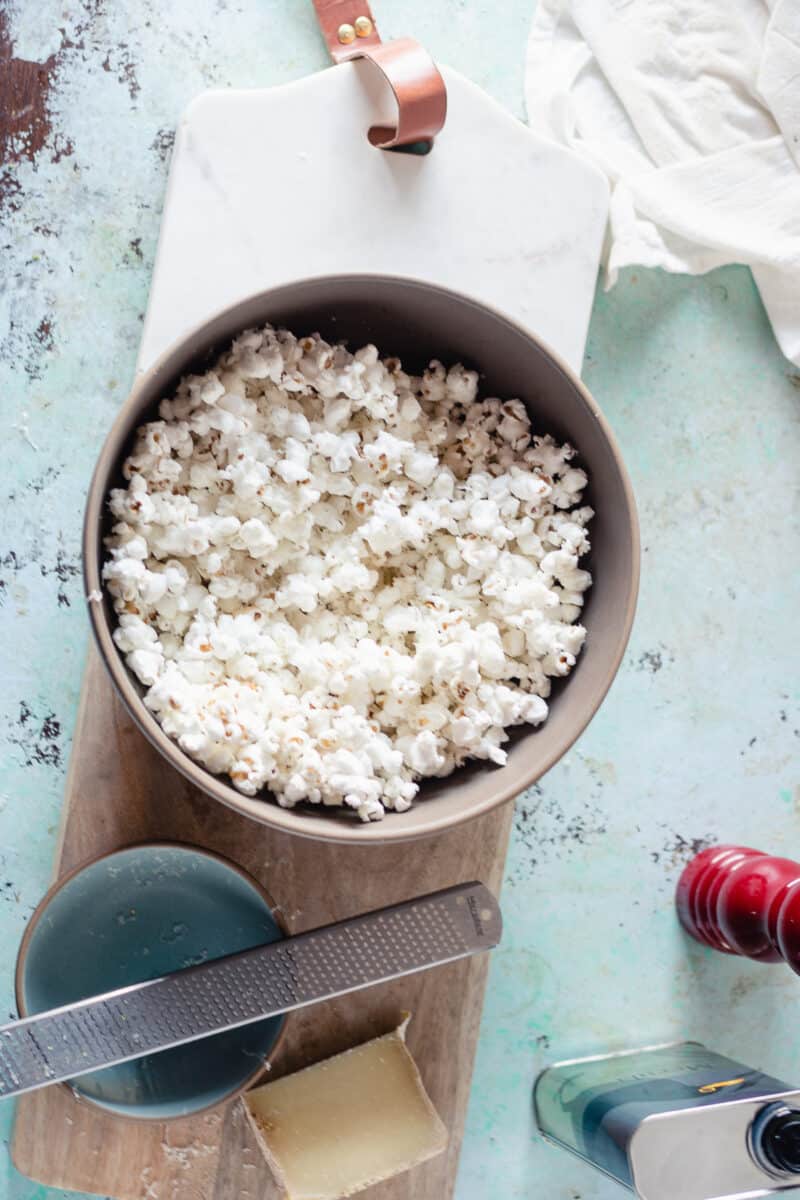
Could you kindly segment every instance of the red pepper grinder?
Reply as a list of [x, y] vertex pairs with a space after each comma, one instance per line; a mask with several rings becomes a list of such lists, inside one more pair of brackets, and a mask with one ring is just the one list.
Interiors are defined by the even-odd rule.
[[774, 857], [747, 847], [723, 845], [703, 850], [685, 868], [677, 885], [676, 903], [679, 918], [686, 931], [698, 941], [719, 951], [743, 956], [763, 962], [786, 961], [795, 972], [800, 973], [800, 865], [790, 859]]

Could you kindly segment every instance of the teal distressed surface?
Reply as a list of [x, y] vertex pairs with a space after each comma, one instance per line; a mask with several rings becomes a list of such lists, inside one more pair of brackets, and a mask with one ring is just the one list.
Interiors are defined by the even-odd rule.
[[[597, 296], [584, 375], [618, 433], [639, 500], [644, 546], [641, 604], [626, 662], [599, 716], [567, 758], [519, 802], [503, 898], [508, 933], [493, 963], [458, 1186], [457, 1200], [523, 1197], [551, 1200], [613, 1200], [619, 1189], [578, 1161], [543, 1145], [532, 1127], [529, 1087], [538, 1068], [559, 1058], [689, 1035], [800, 1083], [799, 983], [788, 971], [715, 956], [687, 943], [676, 928], [670, 902], [679, 870], [695, 848], [722, 839], [800, 856], [800, 788], [798, 784], [798, 538], [796, 493], [800, 378], [776, 348], [748, 272], [734, 267], [696, 280], [629, 271], [611, 294]], [[0, 399], [6, 432], [0, 539], [0, 1016], [13, 1010], [13, 962], [26, 920], [48, 882], [87, 635], [79, 561], [79, 533], [85, 489], [101, 439], [131, 380], [156, 240], [172, 130], [185, 102], [204, 87], [278, 84], [325, 66], [325, 56], [306, 0], [195, 0], [167, 6], [152, 0], [7, 0], [4, 10], [15, 56], [49, 65], [48, 129], [38, 150], [20, 143], [22, 162], [7, 175], [0, 210]], [[531, 0], [469, 0], [374, 0], [385, 36], [411, 33], [521, 116], [523, 54]], [[6, 1156], [0, 1171], [0, 1194], [12, 1200], [43, 1200], [57, 1195], [18, 1176]], [[11, 1110], [0, 1106], [0, 1134], [10, 1136]]]

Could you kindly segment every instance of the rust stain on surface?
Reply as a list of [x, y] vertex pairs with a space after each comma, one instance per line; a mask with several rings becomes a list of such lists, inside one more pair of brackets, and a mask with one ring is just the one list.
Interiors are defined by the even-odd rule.
[[40, 322], [34, 334], [34, 338], [39, 347], [46, 351], [51, 351], [54, 347], [54, 342], [51, 319], [43, 318]]
[[0, 87], [4, 100], [0, 113], [0, 163], [4, 168], [10, 163], [17, 163], [25, 159], [32, 162], [45, 143], [50, 132], [47, 99], [58, 56], [53, 53], [43, 64], [14, 58], [6, 15], [0, 12]]
[[127, 88], [131, 101], [135, 101], [141, 89], [136, 76], [135, 65], [127, 43], [123, 42], [113, 49], [109, 49], [104, 60], [101, 65], [105, 72], [115, 74], [119, 83], [124, 84]]
[[[48, 100], [64, 45], [42, 62], [34, 62], [15, 57], [6, 14], [0, 11], [0, 94], [4, 100], [0, 108], [0, 207], [7, 206], [14, 212], [22, 205], [21, 187], [16, 168], [24, 161], [33, 163], [48, 143], [52, 133], [48, 107]], [[73, 151], [72, 142], [57, 136], [51, 144], [52, 159], [56, 162]]]
[[48, 98], [58, 69], [60, 56], [65, 48], [64, 44], [43, 62], [31, 62], [14, 56], [7, 14], [0, 11], [0, 139], [0, 207], [16, 212], [23, 203], [22, 191], [17, 172], [20, 163], [33, 162], [50, 141], [50, 151], [54, 163], [72, 154], [73, 146], [69, 139], [57, 136], [50, 140], [51, 131], [48, 107]]

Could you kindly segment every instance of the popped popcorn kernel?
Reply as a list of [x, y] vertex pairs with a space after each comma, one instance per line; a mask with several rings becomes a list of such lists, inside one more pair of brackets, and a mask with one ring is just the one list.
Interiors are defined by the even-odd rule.
[[588, 480], [570, 447], [532, 429], [526, 407], [517, 399], [479, 398], [477, 372], [435, 361], [417, 378], [369, 345], [357, 351], [268, 327], [243, 332], [206, 374], [186, 377], [160, 406], [158, 418], [140, 426], [122, 472], [126, 485], [108, 496], [114, 524], [102, 578], [119, 617], [113, 640], [144, 687], [146, 704], [183, 751], [251, 797], [268, 789], [283, 808], [303, 803], [349, 808], [365, 823], [410, 808], [423, 778], [446, 776], [469, 758], [504, 765], [508, 727], [545, 721], [552, 680], [572, 671], [587, 634], [577, 621], [592, 578], [580, 561], [588, 551], [592, 510], [581, 502]]

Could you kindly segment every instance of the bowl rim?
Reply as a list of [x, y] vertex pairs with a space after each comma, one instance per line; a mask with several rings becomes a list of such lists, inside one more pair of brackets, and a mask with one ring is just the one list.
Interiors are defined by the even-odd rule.
[[215, 312], [170, 343], [150, 366], [137, 375], [105, 438], [94, 469], [87, 498], [82, 537], [83, 576], [87, 598], [100, 591], [106, 597], [99, 565], [102, 549], [100, 532], [109, 483], [118, 461], [121, 428], [139, 404], [141, 395], [189, 342], [198, 341], [197, 353], [201, 352], [204, 330], [248, 307], [299, 287], [383, 283], [432, 291], [487, 314], [506, 324], [537, 347], [576, 391], [596, 421], [609, 448], [622, 485], [631, 543], [631, 562], [624, 609], [611, 659], [601, 682], [577, 725], [557, 741], [525, 784], [500, 783], [501, 768], [485, 798], [453, 816], [433, 817], [421, 828], [409, 830], [394, 819], [404, 814], [388, 813], [381, 822], [370, 822], [370, 835], [365, 838], [362, 823], [331, 820], [329, 829], [320, 829], [324, 822], [316, 812], [281, 807], [277, 801], [248, 797], [189, 757], [165, 732], [141, 699], [113, 638], [104, 603], [87, 602], [95, 645], [133, 722], [160, 754], [196, 788], [247, 818], [285, 833], [331, 843], [354, 845], [401, 843], [432, 837], [473, 820], [514, 799], [550, 770], [568, 751], [596, 715], [617, 674], [630, 637], [639, 593], [641, 548], [639, 520], [630, 478], [614, 432], [594, 397], [571, 366], [537, 334], [509, 314], [465, 292], [411, 276], [378, 272], [329, 273], [290, 280], [249, 294]]
[[[286, 940], [291, 937], [283, 912], [263, 885], [241, 865], [219, 853], [197, 844], [168, 839], [141, 839], [86, 858], [54, 881], [39, 901], [29, 919], [18, 948], [14, 971], [14, 991], [17, 1010], [20, 1018], [29, 1017], [23, 994], [23, 979], [31, 942], [35, 931], [54, 898], [75, 878], [101, 862], [132, 850], [149, 849], [185, 850], [214, 860], [238, 875], [264, 900], [272, 918]], [[76, 1089], [66, 1080], [54, 1085], [68, 1092], [77, 1103], [87, 1105], [113, 1119], [156, 1125], [174, 1121], [190, 1119], [209, 1112], [236, 1099], [256, 1084], [270, 1070], [284, 1043], [292, 1013], [285, 1013], [270, 1051], [244, 1080], [218, 1099], [188, 1113], [178, 1113], [168, 1116], [152, 1116], [133, 1110], [123, 1113], [110, 1108]]]

